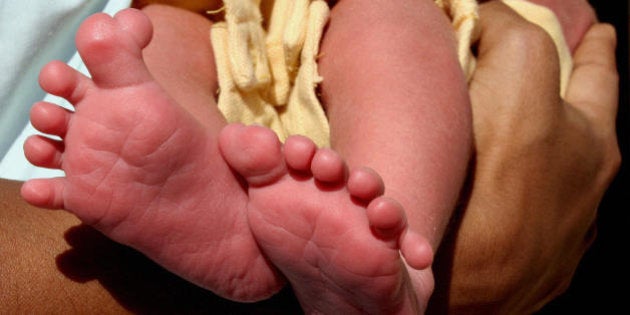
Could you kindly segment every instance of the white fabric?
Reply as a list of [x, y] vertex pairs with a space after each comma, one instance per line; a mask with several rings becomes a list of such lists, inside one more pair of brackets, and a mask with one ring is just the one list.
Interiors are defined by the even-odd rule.
[[30, 135], [37, 133], [28, 121], [28, 114], [33, 103], [42, 99], [69, 107], [65, 101], [44, 93], [38, 85], [37, 77], [42, 66], [55, 59], [69, 61], [70, 65], [78, 69], [85, 69], [74, 47], [74, 34], [80, 23], [89, 15], [101, 11], [111, 14], [130, 6], [132, 0], [61, 0], [57, 1], [43, 0], [21, 0], [17, 1], [0, 1], [0, 85], [0, 156], [4, 156], [0, 162], [0, 178], [23, 180], [35, 177], [50, 177], [64, 174], [57, 170], [50, 170], [34, 167], [24, 157], [22, 146], [24, 140]]

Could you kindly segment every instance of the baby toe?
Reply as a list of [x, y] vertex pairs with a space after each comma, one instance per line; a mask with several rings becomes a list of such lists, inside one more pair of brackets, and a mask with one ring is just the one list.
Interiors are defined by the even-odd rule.
[[68, 127], [68, 122], [70, 119], [71, 113], [67, 110], [55, 104], [44, 102], [37, 102], [30, 111], [30, 121], [34, 128], [43, 133], [62, 137], [66, 134]]
[[323, 148], [316, 151], [311, 164], [311, 172], [316, 180], [329, 184], [334, 184], [343, 182], [346, 177], [346, 164], [339, 154], [330, 149]]
[[63, 143], [55, 140], [38, 135], [34, 135], [26, 139], [24, 146], [24, 152], [25, 156], [29, 162], [36, 166], [57, 169], [61, 168], [62, 158], [62, 153], [64, 149]]
[[385, 189], [384, 184], [380, 176], [373, 170], [367, 167], [363, 167], [351, 171], [347, 184], [348, 190], [352, 196], [368, 202], [383, 194]]
[[311, 164], [313, 158], [317, 149], [317, 148], [314, 142], [308, 138], [303, 136], [291, 136], [285, 141], [284, 150], [284, 154], [287, 164], [291, 169], [302, 172], [310, 172]]
[[63, 196], [63, 179], [59, 178], [53, 178], [51, 179], [35, 179], [27, 181], [22, 185], [20, 193], [24, 200], [33, 206], [50, 209], [59, 209], [63, 208], [64, 204], [62, 196]]

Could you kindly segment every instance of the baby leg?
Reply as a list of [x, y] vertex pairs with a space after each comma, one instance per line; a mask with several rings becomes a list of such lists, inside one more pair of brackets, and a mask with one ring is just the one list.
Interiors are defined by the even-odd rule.
[[331, 314], [342, 313], [381, 314], [418, 313], [414, 290], [400, 253], [411, 267], [421, 269], [429, 267], [432, 255], [429, 244], [417, 234], [408, 230], [404, 212], [399, 204], [390, 199], [382, 197], [383, 185], [379, 176], [367, 169], [352, 171], [347, 179], [345, 162], [333, 151], [328, 149], [317, 149], [313, 142], [301, 136], [289, 137], [283, 148], [274, 133], [266, 128], [229, 125], [220, 134], [220, 147], [226, 161], [247, 181], [249, 194], [248, 217], [252, 231], [263, 251], [288, 279], [306, 313]]
[[[333, 7], [329, 27], [323, 39], [319, 64], [323, 81], [321, 86], [322, 98], [330, 121], [332, 146], [346, 158], [349, 165], [366, 165], [372, 167], [383, 177], [388, 195], [401, 202], [407, 213], [410, 228], [428, 238], [435, 250], [438, 246], [456, 202], [464, 179], [471, 149], [471, 117], [466, 82], [456, 55], [456, 43], [450, 22], [431, 0], [375, 1], [341, 0]], [[417, 285], [419, 302], [425, 304], [433, 288], [433, 277], [429, 271], [411, 271], [411, 278]]]
[[[40, 82], [44, 90], [67, 99], [75, 108], [74, 113], [44, 102], [34, 105], [31, 117], [32, 124], [42, 132], [61, 137], [61, 142], [40, 136], [30, 137], [25, 144], [26, 157], [35, 165], [65, 170], [65, 177], [52, 179], [37, 179], [26, 182], [22, 188], [22, 196], [33, 205], [49, 208], [64, 208], [113, 239], [137, 249], [175, 273], [226, 298], [244, 301], [259, 300], [276, 292], [284, 283], [260, 252], [248, 226], [246, 217], [247, 195], [221, 156], [217, 144], [218, 129], [225, 124], [218, 116], [199, 120], [190, 114], [195, 110], [182, 107], [167, 93], [172, 91], [180, 99], [187, 97], [172, 86], [165, 91], [152, 76], [142, 57], [142, 50], [151, 40], [152, 26], [148, 18], [138, 10], [128, 9], [112, 17], [100, 13], [87, 19], [77, 33], [77, 47], [92, 77], [86, 77], [60, 62], [51, 62], [41, 71]], [[213, 99], [209, 97], [208, 106], [214, 106]]]

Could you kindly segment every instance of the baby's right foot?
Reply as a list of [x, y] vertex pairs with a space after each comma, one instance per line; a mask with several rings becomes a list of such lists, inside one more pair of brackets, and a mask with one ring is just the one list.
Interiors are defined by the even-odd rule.
[[346, 180], [345, 164], [337, 154], [330, 150], [316, 148], [313, 142], [303, 137], [289, 137], [283, 148], [274, 133], [266, 128], [229, 125], [222, 130], [219, 138], [221, 151], [228, 164], [245, 179], [249, 186], [248, 216], [251, 229], [263, 251], [288, 279], [306, 313], [341, 314], [369, 313], [388, 314], [420, 312], [412, 284], [400, 253], [404, 255], [406, 262], [415, 269], [425, 269], [430, 265], [432, 254], [428, 242], [408, 229], [404, 212], [399, 204], [390, 199], [378, 196], [383, 193], [383, 185], [379, 176], [368, 170], [353, 171]]
[[75, 112], [69, 112], [55, 105], [41, 102], [35, 105], [31, 115], [32, 124], [42, 132], [61, 137], [61, 142], [34, 135], [25, 142], [25, 154], [32, 163], [39, 166], [65, 170], [64, 178], [30, 180], [22, 187], [22, 197], [31, 204], [47, 208], [64, 208], [118, 242], [132, 246], [175, 273], [226, 298], [242, 301], [260, 300], [278, 291], [283, 282], [260, 252], [247, 224], [246, 211], [247, 195], [218, 151], [217, 136], [198, 123], [189, 113], [173, 101], [151, 76], [142, 59], [142, 49], [150, 42], [152, 27], [147, 17], [136, 10], [125, 10], [112, 17], [102, 14], [92, 16], [82, 24], [77, 35], [77, 47], [92, 77], [88, 78], [60, 62], [49, 63], [41, 72], [40, 83], [46, 92], [63, 97], [75, 106]]

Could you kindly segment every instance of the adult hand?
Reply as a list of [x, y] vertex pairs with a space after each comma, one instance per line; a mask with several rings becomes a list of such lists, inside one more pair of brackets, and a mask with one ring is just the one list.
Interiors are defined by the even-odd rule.
[[614, 52], [616, 43], [614, 30], [610, 25], [597, 24], [589, 29], [574, 54], [574, 66], [565, 101], [559, 97], [559, 68], [554, 45], [543, 30], [527, 22], [501, 2], [491, 1], [481, 7], [482, 34], [478, 49], [478, 65], [470, 87], [473, 115], [476, 156], [464, 205], [450, 235], [445, 239], [436, 262], [436, 289], [430, 311], [470, 314], [514, 314], [534, 312], [566, 290], [583, 255], [595, 237], [595, 221], [598, 204], [618, 169], [621, 160], [614, 129], [618, 97], [618, 76], [616, 72]]

